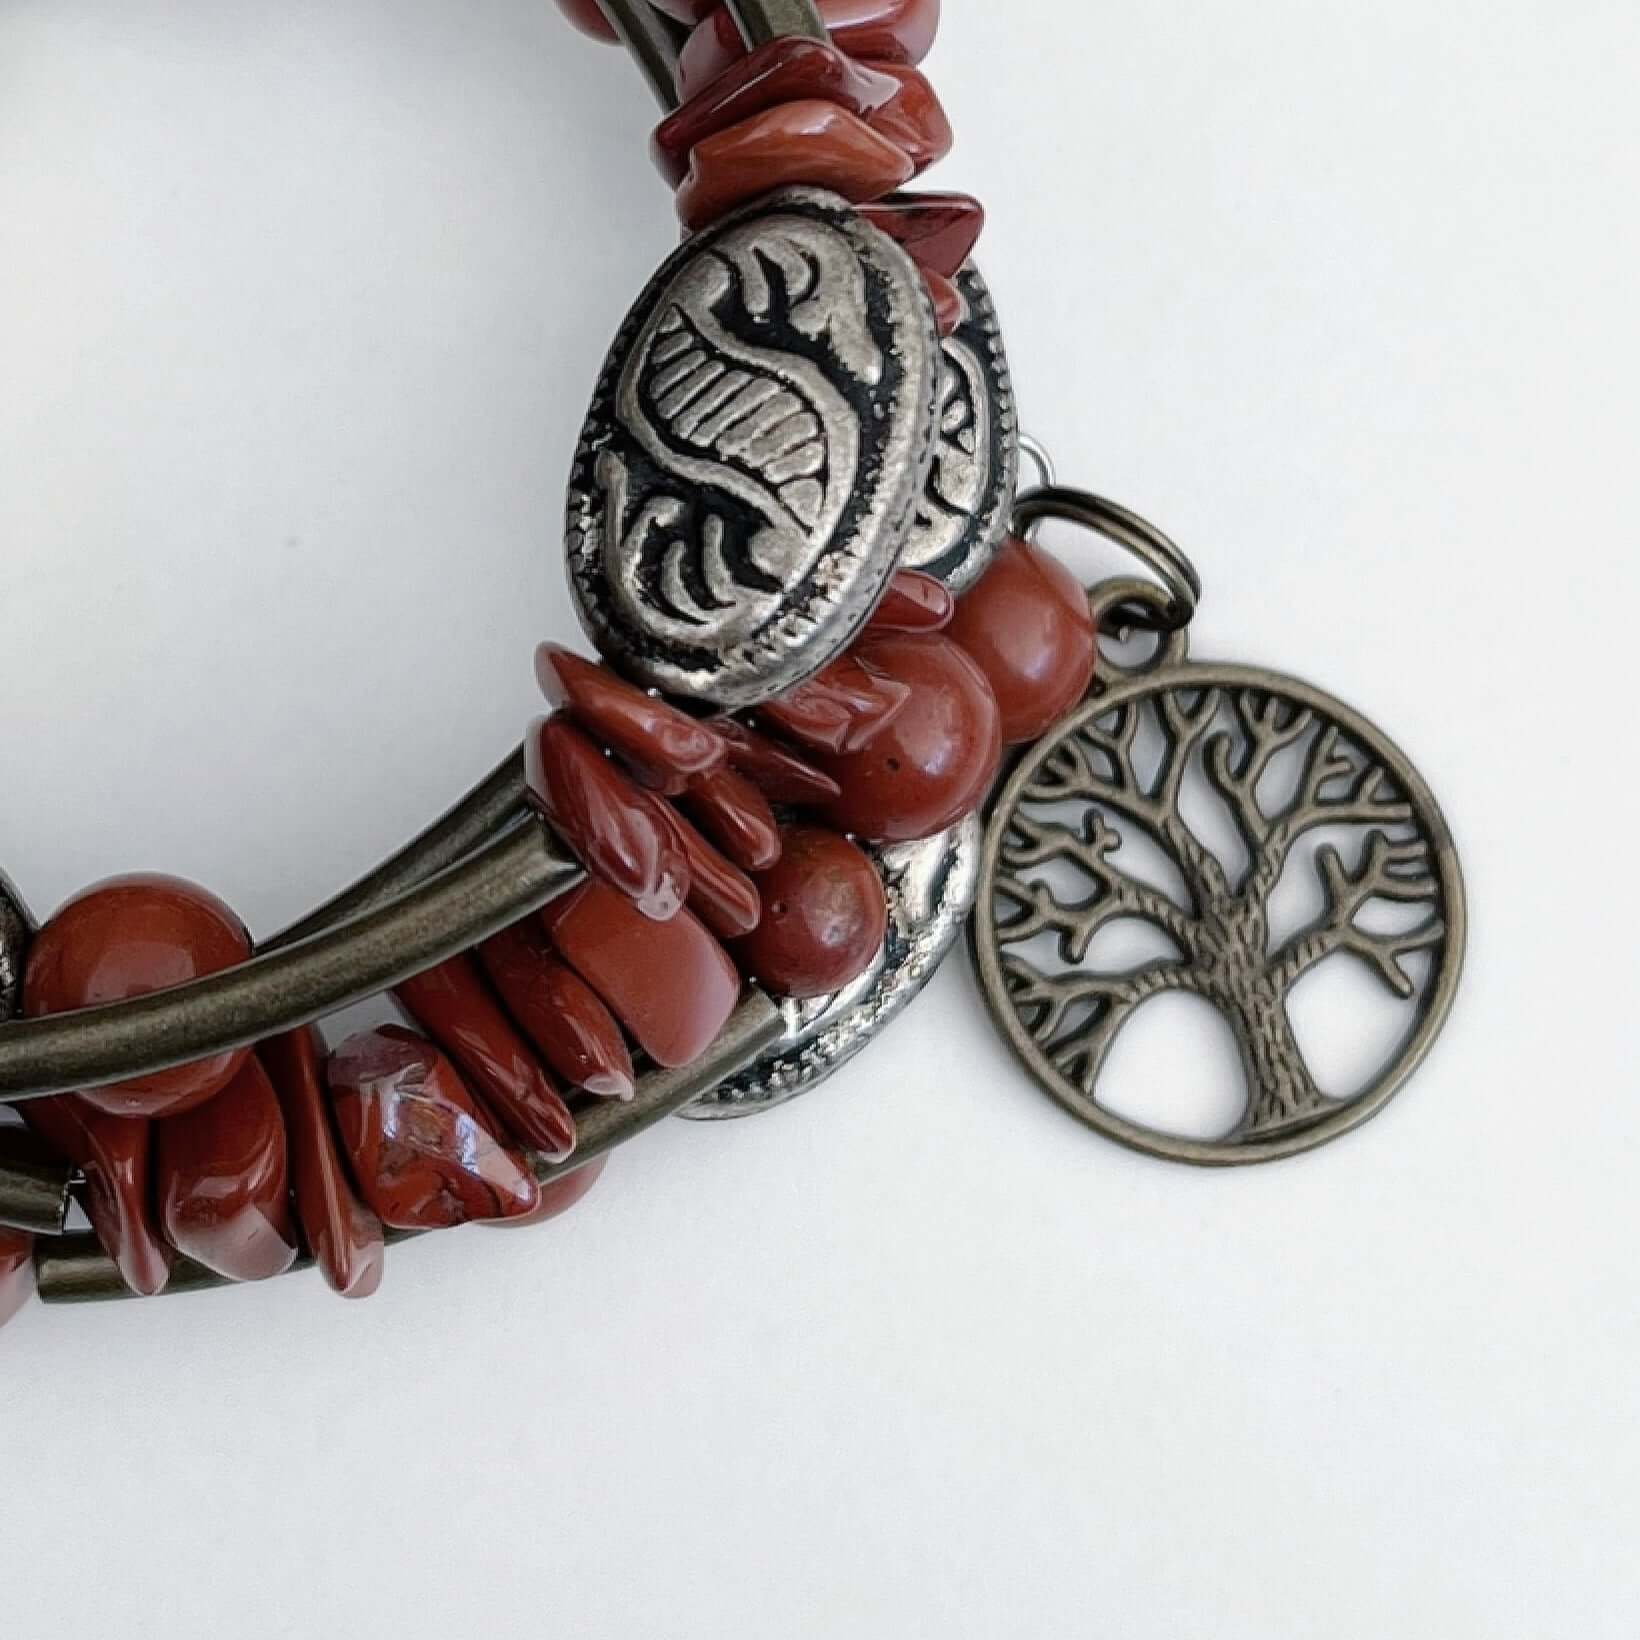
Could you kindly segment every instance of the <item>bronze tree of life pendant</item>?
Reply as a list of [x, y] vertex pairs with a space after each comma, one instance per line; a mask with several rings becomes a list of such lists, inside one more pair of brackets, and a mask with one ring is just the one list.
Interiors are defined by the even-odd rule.
[[[1382, 1110], [1424, 1058], [1450, 1013], [1466, 942], [1464, 893], [1456, 852], [1437, 803], [1407, 758], [1365, 718], [1310, 686], [1261, 669], [1190, 662], [1177, 632], [1147, 668], [1119, 673], [1027, 752], [998, 798], [990, 822], [974, 923], [975, 955], [990, 1008], [1015, 1052], [1054, 1099], [1102, 1134], [1151, 1155], [1202, 1165], [1232, 1165], [1284, 1158], [1343, 1135]], [[1099, 1102], [1099, 1081], [1117, 1037], [1147, 1000], [1181, 992], [1211, 1003], [1231, 1027], [1245, 1080], [1245, 1107], [1234, 1129], [1217, 1140], [1181, 1136], [1133, 1122]], [[1353, 1093], [1323, 1092], [1294, 1030], [1287, 1005], [1295, 985], [1323, 963], [1352, 957], [1408, 1008], [1408, 1025], [1392, 1052]], [[1139, 923], [1169, 954], [1126, 967], [1102, 960], [1099, 935], [1122, 920]], [[1306, 873], [1315, 916], [1282, 938], [1272, 933], [1271, 898], [1290, 873]], [[1180, 809], [1191, 787], [1225, 819], [1236, 849], [1212, 848]], [[1160, 853], [1166, 869], [1134, 870], [1135, 858]]]

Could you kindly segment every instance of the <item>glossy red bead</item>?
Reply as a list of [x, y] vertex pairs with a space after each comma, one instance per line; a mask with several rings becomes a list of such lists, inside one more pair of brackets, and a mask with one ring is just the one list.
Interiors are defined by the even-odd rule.
[[933, 309], [936, 331], [942, 339], [950, 337], [960, 328], [966, 316], [966, 302], [960, 290], [952, 280], [931, 272], [925, 272], [924, 276]]
[[682, 807], [738, 868], [752, 872], [767, 869], [780, 857], [780, 826], [768, 800], [751, 780], [727, 767], [694, 779], [680, 801]]
[[690, 907], [719, 939], [731, 939], [747, 933], [757, 926], [761, 911], [758, 893], [749, 876], [717, 850], [683, 815], [674, 810], [672, 818], [686, 849], [691, 875]]
[[776, 995], [798, 999], [827, 996], [843, 988], [868, 969], [882, 947], [887, 923], [886, 897], [881, 875], [859, 846], [830, 829], [800, 825], [786, 830], [779, 864], [755, 878], [764, 909], [759, 928], [732, 948], [743, 969]]
[[857, 749], [893, 722], [909, 701], [910, 688], [863, 661], [857, 649], [835, 660], [815, 676], [759, 708], [759, 714], [813, 752], [837, 754]]
[[729, 746], [729, 765], [745, 776], [773, 803], [804, 806], [824, 802], [840, 794], [835, 781], [778, 741], [729, 718], [714, 719], [714, 726]]
[[988, 680], [1001, 710], [1003, 739], [1010, 745], [1036, 740], [1088, 693], [1096, 662], [1096, 632], [1087, 594], [1074, 575], [1053, 555], [1034, 543], [1016, 537], [1006, 542], [985, 574], [960, 600], [948, 636], [971, 656]]
[[114, 1117], [89, 1105], [73, 1094], [25, 1102], [21, 1109], [25, 1122], [62, 1156], [83, 1170], [86, 1177], [86, 1210], [94, 1232], [130, 1290], [141, 1296], [153, 1296], [165, 1290], [174, 1257], [159, 1235], [153, 1213], [151, 1183], [152, 1123], [146, 1119]]
[[684, 904], [689, 890], [687, 863], [675, 835], [644, 792], [564, 717], [539, 720], [526, 737], [527, 775], [531, 798], [587, 870], [632, 900], [645, 916], [664, 922]]
[[690, 155], [699, 143], [755, 115], [794, 101], [819, 99], [833, 103], [853, 114], [866, 116], [898, 97], [902, 89], [898, 79], [863, 68], [832, 44], [791, 36], [770, 41], [730, 67], [699, 94], [661, 123], [652, 140], [652, 154], [659, 169], [674, 188], [687, 176]]
[[869, 64], [873, 70], [898, 81], [899, 89], [895, 97], [867, 117], [870, 128], [905, 154], [916, 176], [949, 155], [955, 139], [949, 119], [930, 82], [917, 69], [888, 63]]
[[977, 199], [961, 193], [920, 192], [898, 194], [860, 206], [860, 215], [901, 244], [921, 268], [953, 280], [973, 253], [985, 223], [985, 210]]
[[914, 571], [900, 571], [892, 578], [888, 590], [870, 618], [868, 631], [937, 632], [949, 625], [955, 611], [955, 601], [949, 589], [936, 578]]
[[325, 1083], [325, 1048], [317, 1030], [307, 1026], [264, 1042], [257, 1050], [278, 1097], [285, 1124], [296, 1215], [304, 1239], [330, 1288], [346, 1299], [364, 1299], [377, 1292], [384, 1272], [385, 1248], [382, 1222], [359, 1199], [348, 1177], [334, 1130]]
[[541, 1190], [524, 1156], [496, 1136], [453, 1065], [433, 1045], [410, 1030], [389, 1026], [348, 1039], [328, 1060], [327, 1077], [342, 1143], [361, 1195], [386, 1225], [406, 1230], [450, 1228], [465, 1223], [526, 1217], [541, 1207]]
[[492, 995], [473, 956], [461, 955], [401, 984], [392, 993], [401, 1006], [458, 1067], [469, 1086], [518, 1141], [554, 1161], [568, 1158], [575, 1146], [574, 1119], [543, 1065]]
[[228, 1279], [252, 1282], [283, 1274], [295, 1260], [298, 1250], [290, 1209], [286, 1136], [278, 1099], [261, 1063], [253, 1054], [226, 1088], [207, 1103], [154, 1123], [154, 1192], [167, 1238], [177, 1250]]
[[635, 1071], [618, 1023], [600, 998], [555, 953], [536, 919], [529, 919], [497, 934], [481, 946], [478, 954], [488, 977], [513, 1018], [550, 1067], [568, 1083], [600, 1098], [630, 1099], [635, 1089]]
[[1001, 720], [997, 702], [981, 670], [957, 645], [943, 635], [870, 634], [856, 647], [859, 660], [909, 689], [909, 698], [903, 711], [858, 750], [824, 759], [824, 765], [842, 787], [842, 796], [821, 811], [835, 828], [873, 840], [895, 842], [926, 838], [946, 829], [979, 805], [995, 778], [1001, 758]]
[[564, 1177], [554, 1179], [541, 1186], [541, 1205], [533, 1214], [491, 1224], [490, 1228], [502, 1229], [529, 1228], [556, 1219], [580, 1203], [604, 1174], [609, 1158], [604, 1155]]
[[[852, 57], [862, 61], [913, 64], [920, 62], [932, 47], [940, 20], [940, 0], [818, 0], [818, 8], [835, 45]], [[682, 52], [678, 75], [679, 93], [686, 100], [691, 99], [747, 52], [734, 19], [720, 6], [694, 28]]]
[[637, 1043], [657, 1064], [667, 1067], [685, 1066], [700, 1056], [727, 1023], [740, 994], [740, 976], [724, 949], [694, 914], [686, 910], [665, 924], [648, 923], [625, 898], [601, 883], [589, 882], [549, 905], [542, 915], [549, 935], [562, 956], [605, 1001]]
[[597, 40], [607, 43], [618, 43], [619, 36], [598, 4], [596, 0], [557, 0], [559, 10], [578, 30]]
[[723, 764], [726, 748], [708, 726], [630, 684], [606, 668], [555, 644], [542, 644], [536, 652], [536, 676], [549, 703], [565, 712], [592, 740], [617, 753], [642, 774], [659, 783], [704, 773]]
[[807, 99], [764, 111], [701, 141], [692, 151], [688, 174], [676, 193], [678, 213], [686, 228], [700, 230], [742, 203], [784, 186], [799, 184], [826, 188], [851, 201], [869, 200], [896, 189], [914, 175], [914, 164], [898, 146], [858, 117], [830, 102]]
[[[64, 905], [43, 927], [30, 947], [25, 984], [25, 1011], [32, 1015], [54, 1014], [121, 1001], [181, 985], [247, 961], [252, 945], [244, 926], [221, 901], [204, 889], [178, 878], [146, 874], [115, 878], [90, 888]], [[93, 1106], [115, 1116], [165, 1115], [185, 1110], [212, 1097], [238, 1073], [250, 1050], [243, 1049], [81, 1094]]]
[[33, 1263], [32, 1259], [33, 1237], [25, 1233], [0, 1228], [0, 1327], [4, 1327], [24, 1307], [34, 1290]]

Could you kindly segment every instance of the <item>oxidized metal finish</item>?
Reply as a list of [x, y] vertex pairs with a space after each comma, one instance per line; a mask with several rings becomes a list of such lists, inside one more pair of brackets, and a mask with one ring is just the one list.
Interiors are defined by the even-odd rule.
[[600, 6], [664, 109], [671, 111], [678, 106], [676, 75], [681, 47], [688, 34], [687, 26], [657, 11], [645, 0], [597, 0]]
[[606, 658], [646, 684], [729, 707], [753, 706], [795, 685], [836, 657], [862, 626], [897, 566], [912, 511], [930, 472], [938, 342], [924, 282], [906, 253], [838, 197], [816, 189], [792, 189], [773, 194], [692, 238], [663, 266], [632, 311], [606, 363], [581, 440], [571, 480], [568, 520], [569, 577], [583, 623]]
[[[1006, 785], [990, 822], [973, 938], [991, 1011], [1027, 1068], [1070, 1112], [1111, 1138], [1153, 1155], [1210, 1166], [1266, 1161], [1311, 1148], [1351, 1130], [1383, 1108], [1425, 1056], [1450, 1013], [1466, 942], [1464, 893], [1454, 845], [1435, 800], [1407, 758], [1367, 720], [1315, 689], [1265, 670], [1188, 662], [1180, 633], [1165, 643], [1153, 667], [1115, 678], [1029, 752]], [[1184, 992], [1214, 1004], [1238, 1042], [1246, 1084], [1245, 1114], [1224, 1139], [1203, 1142], [1143, 1127], [1104, 1108], [1096, 1097], [1100, 1075], [1117, 1035], [1147, 999]], [[1318, 1086], [1288, 1017], [1287, 998], [1298, 980], [1335, 955], [1355, 956], [1411, 1011], [1406, 1033], [1390, 1057], [1354, 1092], [1335, 1097]], [[1309, 924], [1277, 941], [1271, 929], [1271, 897], [1293, 873], [1315, 874], [1323, 907]], [[1100, 949], [1103, 930], [1123, 921], [1147, 925], [1173, 949], [1138, 967], [1114, 968]], [[1221, 805], [1246, 861], [1221, 860], [1180, 812], [1197, 791]], [[1184, 894], [1160, 887], [1141, 859], [1159, 849], [1176, 872]], [[1129, 598], [1139, 583], [1120, 583], [1110, 597]]]
[[20, 896], [4, 873], [0, 871], [0, 1026], [20, 1013], [24, 967], [31, 933], [32, 921]]
[[833, 997], [780, 1003], [786, 1033], [750, 1066], [681, 1112], [692, 1120], [754, 1115], [809, 1092], [854, 1057], [910, 1004], [932, 977], [956, 941], [973, 904], [979, 877], [982, 829], [978, 818], [971, 816], [947, 832], [922, 842], [867, 848], [883, 876], [888, 895], [889, 921], [884, 948], [870, 970]]
[[974, 262], [967, 263], [956, 281], [966, 303], [966, 318], [944, 345], [933, 463], [900, 566], [934, 575], [959, 593], [979, 578], [1007, 534], [1018, 478], [1020, 439], [1014, 390], [996, 311], [987, 287]]
[[727, 0], [728, 8], [748, 46], [754, 48], [780, 37], [798, 36], [825, 42], [830, 36], [814, 0]]
[[0, 1129], [0, 1228], [26, 1231], [36, 1235], [57, 1236], [63, 1232], [71, 1196], [72, 1170], [52, 1155], [48, 1147], [25, 1129], [8, 1127]]

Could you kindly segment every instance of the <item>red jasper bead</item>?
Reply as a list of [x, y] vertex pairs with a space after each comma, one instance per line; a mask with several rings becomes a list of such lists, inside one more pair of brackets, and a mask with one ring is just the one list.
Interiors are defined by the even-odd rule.
[[910, 697], [903, 711], [858, 750], [822, 760], [842, 788], [842, 796], [821, 811], [837, 829], [877, 841], [910, 841], [938, 834], [978, 806], [995, 778], [1001, 758], [1000, 712], [982, 671], [957, 645], [942, 635], [870, 634], [856, 646], [859, 660], [908, 688]]
[[155, 1123], [155, 1193], [167, 1237], [179, 1251], [230, 1280], [255, 1281], [277, 1276], [290, 1268], [298, 1253], [290, 1212], [286, 1136], [278, 1099], [259, 1060], [253, 1054], [226, 1088], [207, 1103]]
[[893, 722], [909, 701], [909, 687], [865, 663], [856, 650], [830, 663], [820, 673], [760, 708], [760, 715], [816, 753], [843, 753], [857, 749]]
[[690, 155], [699, 143], [759, 113], [794, 101], [816, 99], [831, 102], [855, 115], [868, 115], [901, 95], [899, 80], [861, 67], [832, 44], [791, 36], [770, 41], [729, 68], [698, 95], [661, 123], [651, 140], [654, 162], [674, 188], [687, 175]]
[[34, 1289], [32, 1252], [33, 1237], [25, 1233], [0, 1229], [0, 1328], [10, 1321], [26, 1304]]
[[780, 854], [780, 827], [768, 800], [754, 784], [730, 768], [695, 778], [681, 802], [689, 814], [735, 865], [746, 871], [761, 871], [773, 865]]
[[916, 69], [888, 63], [872, 63], [872, 70], [899, 81], [899, 94], [868, 117], [870, 128], [906, 154], [914, 174], [920, 174], [949, 154], [955, 138], [948, 118], [929, 80]]
[[871, 616], [868, 631], [937, 632], [949, 625], [955, 610], [955, 601], [949, 589], [936, 578], [914, 571], [899, 571], [892, 579], [887, 592]]
[[478, 950], [484, 969], [513, 1017], [549, 1065], [570, 1084], [601, 1098], [630, 1099], [635, 1091], [635, 1070], [618, 1024], [602, 1001], [554, 952], [535, 919], [526, 920], [494, 936]]
[[342, 1161], [325, 1090], [325, 1050], [317, 1029], [307, 1026], [264, 1042], [257, 1050], [277, 1094], [285, 1123], [296, 1213], [304, 1238], [330, 1288], [346, 1299], [364, 1299], [377, 1292], [384, 1272], [385, 1247], [382, 1223], [356, 1196]]
[[1034, 543], [1015, 537], [1006, 542], [985, 574], [960, 600], [948, 636], [971, 656], [986, 676], [1001, 709], [1003, 741], [1015, 745], [1037, 739], [1087, 694], [1096, 664], [1096, 633], [1087, 595], [1072, 573], [1053, 555]]
[[628, 896], [646, 916], [662, 922], [674, 915], [686, 900], [689, 888], [687, 864], [678, 840], [649, 795], [611, 763], [596, 746], [561, 716], [537, 721], [526, 740], [529, 795], [587, 870]]
[[[940, 0], [818, 0], [818, 8], [836, 46], [858, 60], [912, 64], [921, 62], [933, 45], [940, 17]], [[678, 90], [686, 101], [693, 98], [747, 52], [732, 16], [720, 6], [695, 27], [683, 49], [678, 70]]]
[[559, 1217], [578, 1204], [590, 1191], [604, 1173], [609, 1157], [603, 1156], [589, 1163], [565, 1177], [555, 1179], [541, 1186], [541, 1205], [533, 1214], [491, 1224], [489, 1228], [504, 1229], [529, 1228]]
[[659, 783], [704, 773], [723, 764], [726, 748], [708, 726], [642, 691], [604, 667], [551, 643], [541, 645], [536, 652], [536, 673], [543, 692], [553, 706], [561, 709], [595, 740], [614, 751], [645, 776]]
[[750, 932], [757, 924], [762, 910], [756, 887], [745, 873], [720, 853], [685, 817], [673, 810], [672, 819], [686, 850], [691, 876], [690, 906], [718, 938], [731, 939]]
[[565, 960], [599, 993], [640, 1046], [659, 1065], [670, 1068], [690, 1064], [710, 1045], [728, 1021], [740, 994], [740, 978], [726, 951], [694, 915], [686, 910], [662, 925], [644, 920], [624, 897], [598, 882], [590, 882], [551, 903], [542, 914], [548, 934]]
[[[54, 1014], [121, 1001], [181, 985], [249, 960], [252, 945], [244, 926], [220, 900], [199, 886], [167, 875], [133, 875], [107, 880], [69, 901], [43, 927], [30, 949], [25, 984], [25, 1011], [33, 1015]], [[88, 1103], [112, 1116], [174, 1115], [210, 1098], [238, 1073], [250, 1050], [242, 1049], [79, 1095]]]
[[922, 269], [954, 279], [970, 257], [985, 225], [985, 212], [979, 201], [966, 194], [929, 192], [894, 195], [860, 206], [860, 215], [901, 244]]
[[824, 802], [840, 794], [836, 782], [777, 741], [727, 717], [715, 720], [713, 725], [729, 746], [729, 764], [746, 777], [773, 803], [807, 805]]
[[151, 1208], [150, 1175], [152, 1125], [148, 1120], [115, 1117], [93, 1107], [74, 1094], [29, 1101], [20, 1108], [26, 1123], [59, 1153], [86, 1173], [86, 1210], [94, 1232], [130, 1290], [141, 1297], [162, 1293], [169, 1279], [173, 1255], [157, 1233]]
[[966, 315], [966, 301], [953, 281], [933, 272], [925, 272], [924, 277], [933, 307], [936, 331], [942, 339], [952, 336], [963, 322]]
[[575, 1150], [575, 1120], [546, 1071], [490, 993], [474, 958], [463, 954], [396, 986], [393, 997], [454, 1062], [470, 1085], [518, 1141], [553, 1160], [564, 1160]]
[[785, 831], [781, 859], [773, 869], [758, 876], [757, 884], [765, 911], [756, 932], [735, 944], [734, 951], [743, 968], [776, 995], [799, 999], [831, 995], [866, 971], [883, 945], [887, 923], [887, 903], [882, 879], [868, 857], [852, 842], [827, 828], [800, 826]]
[[541, 1190], [523, 1155], [496, 1138], [454, 1067], [428, 1041], [401, 1027], [388, 1026], [349, 1039], [329, 1060], [327, 1076], [341, 1138], [361, 1194], [386, 1225], [403, 1229], [441, 1229], [462, 1224], [528, 1216], [540, 1208]]
[[557, 0], [560, 11], [577, 29], [591, 37], [607, 43], [618, 43], [619, 36], [596, 0]]
[[837, 104], [805, 99], [769, 109], [701, 141], [692, 152], [688, 175], [678, 190], [676, 203], [682, 222], [692, 230], [702, 228], [744, 202], [786, 185], [803, 184], [826, 188], [852, 201], [869, 200], [899, 187], [914, 174], [914, 164], [895, 143]]

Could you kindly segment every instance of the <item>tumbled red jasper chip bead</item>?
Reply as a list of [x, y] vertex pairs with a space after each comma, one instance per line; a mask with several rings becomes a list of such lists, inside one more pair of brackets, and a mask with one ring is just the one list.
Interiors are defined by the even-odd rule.
[[[132, 875], [107, 880], [69, 901], [42, 927], [29, 952], [24, 993], [25, 1012], [38, 1016], [115, 1003], [187, 983], [249, 960], [252, 943], [243, 925], [226, 905], [205, 889], [181, 879], [159, 875]], [[160, 1116], [182, 1112], [211, 1098], [239, 1072], [250, 1050], [239, 1049], [174, 1069], [83, 1092], [81, 1099], [96, 1108], [116, 1116]]]

